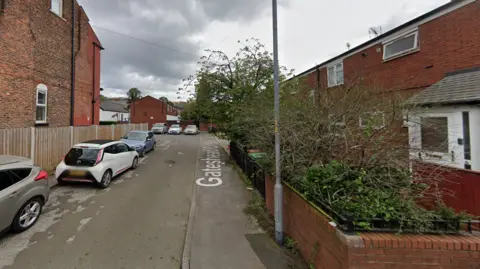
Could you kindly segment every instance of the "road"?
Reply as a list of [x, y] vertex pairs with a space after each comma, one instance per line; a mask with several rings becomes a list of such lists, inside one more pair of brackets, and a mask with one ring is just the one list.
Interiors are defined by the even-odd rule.
[[29, 230], [21, 234], [7, 234], [0, 237], [0, 269], [97, 269], [119, 269], [154, 268], [171, 269], [180, 268], [183, 246], [188, 219], [197, 161], [197, 154], [201, 136], [157, 136], [157, 150], [148, 154], [142, 161], [137, 170], [127, 172], [115, 180], [109, 188], [101, 190], [87, 184], [68, 185], [55, 188], [40, 220]]

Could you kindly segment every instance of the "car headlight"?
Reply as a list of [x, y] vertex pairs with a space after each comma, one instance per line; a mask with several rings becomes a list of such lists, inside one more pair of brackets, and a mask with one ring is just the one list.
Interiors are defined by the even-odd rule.
[[136, 145], [135, 148], [138, 148], [136, 149], [141, 148], [144, 146], [140, 145]]

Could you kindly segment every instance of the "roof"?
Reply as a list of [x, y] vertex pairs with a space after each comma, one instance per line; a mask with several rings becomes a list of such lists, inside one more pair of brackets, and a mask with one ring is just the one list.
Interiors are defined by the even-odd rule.
[[117, 112], [122, 113], [129, 113], [129, 111], [126, 107], [126, 106], [121, 103], [114, 101], [104, 100], [106, 101], [101, 101], [101, 102], [100, 106], [102, 110], [107, 111]]
[[102, 146], [107, 144], [119, 142], [116, 140], [90, 140], [88, 141], [82, 142], [75, 145], [73, 146], [89, 145], [93, 145]]
[[456, 104], [477, 102], [480, 101], [480, 68], [472, 68], [474, 69], [460, 70], [455, 72], [449, 73], [441, 80], [407, 100], [406, 105], [420, 105], [443, 104]]
[[346, 57], [351, 54], [355, 53], [356, 51], [360, 51], [364, 49], [368, 46], [378, 43], [383, 39], [402, 30], [422, 21], [430, 17], [441, 13], [446, 11], [451, 8], [461, 3], [467, 4], [473, 0], [453, 0], [429, 12], [422, 15], [399, 26], [378, 36], [367, 41], [335, 57], [330, 59], [307, 70], [289, 79], [290, 80], [299, 77], [301, 77], [321, 67], [335, 62], [336, 61]]
[[0, 155], [0, 166], [4, 165], [8, 165], [17, 163], [26, 162], [32, 165], [34, 163], [29, 158], [17, 156], [7, 155]]

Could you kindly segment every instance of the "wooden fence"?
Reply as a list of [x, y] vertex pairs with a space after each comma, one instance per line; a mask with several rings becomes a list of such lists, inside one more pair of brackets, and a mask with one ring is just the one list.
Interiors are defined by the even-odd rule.
[[11, 155], [27, 157], [33, 160], [35, 164], [49, 171], [53, 171], [55, 167], [74, 144], [89, 140], [100, 139], [110, 139], [117, 140], [131, 130], [148, 130], [148, 124], [126, 124], [122, 125], [113, 125], [93, 126], [71, 127], [38, 128], [0, 129], [0, 155]]

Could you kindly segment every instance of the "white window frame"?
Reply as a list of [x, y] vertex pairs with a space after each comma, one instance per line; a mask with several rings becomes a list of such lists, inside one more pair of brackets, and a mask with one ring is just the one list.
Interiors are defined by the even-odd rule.
[[[384, 128], [386, 126], [385, 113], [381, 111], [376, 111], [378, 112], [368, 112], [363, 114], [368, 115], [370, 115], [375, 116], [380, 114], [382, 117], [382, 124], [379, 126], [375, 126], [374, 129], [376, 129], [376, 130]], [[363, 124], [362, 120], [362, 116], [359, 116], [359, 125], [361, 129], [365, 129], [367, 126]]]
[[[415, 29], [401, 35], [395, 37], [385, 42], [383, 42], [383, 60], [386, 61], [409, 54], [415, 52], [419, 50], [419, 33], [418, 28]], [[398, 41], [411, 36], [415, 36], [414, 41], [414, 47], [410, 49], [399, 52], [394, 54], [387, 57], [386, 54], [386, 47]]]
[[[328, 87], [333, 87], [337, 86], [342, 85], [344, 84], [344, 78], [341, 82], [337, 81], [337, 69], [340, 64], [341, 66], [342, 71], [343, 75], [343, 79], [344, 77], [344, 68], [343, 61], [340, 61], [328, 66], [327, 67], [327, 77]], [[330, 74], [330, 69], [333, 68], [334, 80], [335, 81], [331, 83], [330, 78], [329, 80]]]
[[[47, 117], [48, 113], [47, 114], [48, 106], [48, 90], [47, 86], [43, 84], [38, 84], [36, 90], [36, 95], [35, 118], [35, 122], [38, 123], [47, 123], [48, 121]], [[43, 107], [45, 108], [44, 113], [44, 119], [46, 120], [37, 120], [37, 107]], [[38, 95], [40, 93], [44, 93], [45, 95], [45, 104], [39, 104]]]
[[[63, 17], [63, 0], [53, 0], [49, 1], [51, 2], [51, 9], [50, 9], [52, 12], [60, 17]], [[59, 12], [57, 13], [53, 8], [54, 3], [55, 5], [58, 4], [59, 6]]]

